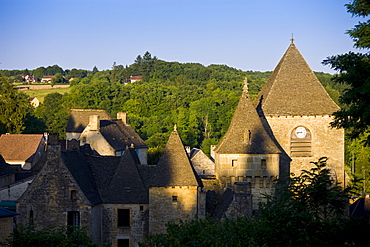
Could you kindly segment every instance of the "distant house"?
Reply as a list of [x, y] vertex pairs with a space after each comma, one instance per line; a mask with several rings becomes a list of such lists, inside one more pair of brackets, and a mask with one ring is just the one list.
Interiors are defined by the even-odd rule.
[[35, 108], [39, 106], [40, 102], [37, 97], [30, 97], [30, 102], [33, 107], [35, 107]]
[[38, 82], [40, 80], [36, 77], [31, 75], [20, 75], [24, 80], [25, 83], [29, 84]]
[[143, 80], [142, 79], [142, 76], [130, 76], [130, 82], [133, 83], [139, 81]]
[[51, 83], [52, 82], [52, 78], [56, 77], [54, 76], [43, 76], [41, 80], [42, 83]]
[[44, 148], [47, 137], [42, 134], [7, 134], [0, 135], [0, 154], [4, 159], [7, 163], [13, 166], [19, 166], [25, 169], [29, 169], [41, 158]]

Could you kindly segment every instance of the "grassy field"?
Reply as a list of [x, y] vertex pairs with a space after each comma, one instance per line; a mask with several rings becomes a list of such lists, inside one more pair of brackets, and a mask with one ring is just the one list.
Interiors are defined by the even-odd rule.
[[58, 93], [63, 94], [70, 91], [70, 87], [66, 88], [59, 88], [41, 89], [33, 89], [23, 90], [21, 91], [27, 94], [32, 97], [36, 97], [38, 98], [40, 102], [42, 102], [44, 101], [44, 97], [48, 94], [53, 93]]

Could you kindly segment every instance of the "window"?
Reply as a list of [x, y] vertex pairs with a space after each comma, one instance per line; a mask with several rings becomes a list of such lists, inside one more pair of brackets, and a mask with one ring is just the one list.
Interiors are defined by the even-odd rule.
[[144, 206], [141, 205], [140, 208], [141, 213], [144, 209]]
[[72, 193], [70, 193], [70, 197], [72, 200], [76, 200], [77, 198], [77, 192], [78, 191], [74, 190], [69, 191]]
[[266, 169], [267, 168], [266, 159], [261, 159], [261, 169]]
[[29, 222], [31, 225], [34, 221], [34, 211], [31, 209], [29, 212]]
[[235, 159], [233, 160], [232, 161], [232, 167], [236, 167], [237, 165], [237, 160]]
[[118, 239], [117, 246], [118, 247], [129, 247], [129, 239]]
[[118, 209], [117, 214], [117, 226], [120, 227], [130, 227], [130, 209]]
[[306, 127], [300, 126], [294, 129], [291, 134], [291, 156], [294, 157], [307, 157], [312, 156], [312, 146], [311, 133]]
[[172, 202], [173, 204], [177, 204], [178, 202], [178, 196], [172, 196]]
[[80, 213], [77, 211], [68, 211], [67, 216], [67, 226], [71, 229], [69, 230], [73, 231], [77, 230], [80, 224]]

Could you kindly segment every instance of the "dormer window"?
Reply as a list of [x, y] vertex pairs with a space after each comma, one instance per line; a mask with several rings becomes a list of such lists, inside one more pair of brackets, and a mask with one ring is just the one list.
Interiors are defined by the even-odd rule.
[[245, 129], [244, 134], [244, 143], [248, 143], [247, 144], [251, 142], [251, 134], [252, 136], [251, 130], [247, 129]]

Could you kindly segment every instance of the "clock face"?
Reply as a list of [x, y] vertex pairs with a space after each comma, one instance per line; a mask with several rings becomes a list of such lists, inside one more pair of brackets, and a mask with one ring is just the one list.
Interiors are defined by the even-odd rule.
[[305, 138], [307, 134], [306, 128], [304, 127], [298, 127], [295, 132], [296, 136], [299, 138]]

